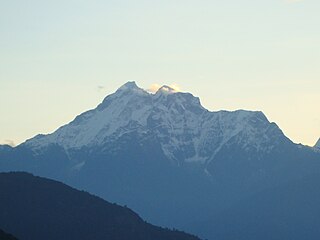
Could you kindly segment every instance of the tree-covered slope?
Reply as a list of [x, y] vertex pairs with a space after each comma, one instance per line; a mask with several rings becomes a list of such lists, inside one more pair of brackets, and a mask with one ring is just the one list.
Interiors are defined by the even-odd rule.
[[21, 240], [52, 240], [95, 239], [122, 240], [126, 239], [135, 240], [155, 240], [159, 239], [174, 240], [196, 240], [196, 237], [177, 231], [173, 231], [154, 226], [143, 221], [138, 215], [128, 208], [109, 203], [100, 198], [91, 195], [85, 192], [76, 190], [61, 183], [51, 180], [34, 176], [30, 174], [21, 173], [0, 173], [0, 187], [1, 191], [0, 200], [0, 225], [4, 230], [12, 233]]

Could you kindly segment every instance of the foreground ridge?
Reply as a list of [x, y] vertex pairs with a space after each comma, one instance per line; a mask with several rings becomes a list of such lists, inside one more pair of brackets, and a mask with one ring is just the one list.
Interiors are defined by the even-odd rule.
[[2, 196], [0, 199], [0, 226], [3, 226], [21, 239], [31, 239], [35, 240], [52, 239], [70, 240], [83, 239], [103, 239], [118, 240], [122, 239], [143, 240], [171, 239], [174, 240], [200, 240], [196, 237], [179, 231], [174, 231], [154, 226], [143, 221], [138, 215], [128, 208], [113, 204], [91, 195], [85, 192], [76, 190], [61, 183], [47, 179], [34, 176], [30, 174], [19, 172], [14, 173], [0, 173], [0, 184]]

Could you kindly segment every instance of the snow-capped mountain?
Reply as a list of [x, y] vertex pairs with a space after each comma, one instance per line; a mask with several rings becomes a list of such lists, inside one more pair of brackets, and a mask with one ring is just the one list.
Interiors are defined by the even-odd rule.
[[[311, 226], [320, 214], [316, 211], [311, 211], [307, 220], [304, 214], [309, 209], [288, 208], [287, 203], [297, 206], [305, 200], [298, 196], [320, 196], [320, 191], [317, 187], [320, 169], [320, 152], [306, 146], [295, 144], [286, 137], [275, 123], [270, 123], [263, 113], [258, 111], [208, 111], [202, 106], [198, 98], [189, 93], [178, 92], [167, 86], [163, 86], [155, 93], [150, 93], [140, 88], [133, 82], [128, 82], [106, 98], [94, 109], [81, 114], [69, 123], [50, 134], [37, 136], [16, 147], [0, 147], [0, 171], [12, 171], [21, 170], [62, 181], [76, 188], [85, 190], [108, 200], [128, 206], [139, 213], [143, 217], [154, 224], [182, 229], [208, 239], [273, 239], [265, 235], [265, 226], [269, 227], [268, 232], [280, 232], [281, 239], [291, 239], [301, 235], [282, 230], [284, 225], [296, 230], [297, 222], [303, 219], [304, 226]], [[236, 216], [230, 210], [246, 205], [245, 211], [239, 211]], [[263, 219], [261, 228], [256, 228], [256, 223]], [[255, 205], [254, 214], [250, 208], [252, 201]], [[218, 222], [219, 228], [211, 225]], [[281, 194], [288, 189], [288, 195]], [[260, 207], [264, 212], [255, 210]], [[308, 203], [303, 206], [315, 206]], [[273, 216], [279, 216], [275, 222]], [[239, 231], [243, 233], [239, 238]], [[286, 217], [292, 215], [296, 218]], [[305, 234], [303, 229], [300, 234]]]
[[221, 150], [224, 145], [234, 142], [245, 150], [254, 150], [258, 152], [270, 152], [284, 137], [281, 131], [274, 123], [270, 123], [262, 112], [256, 112], [240, 110], [233, 112], [223, 111], [211, 112], [202, 107], [198, 98], [189, 93], [178, 92], [167, 86], [162, 86], [154, 95], [140, 88], [133, 82], [128, 82], [117, 90], [114, 94], [108, 95], [97, 108], [81, 114], [73, 121], [49, 135], [39, 135], [24, 144], [37, 152], [52, 144], [62, 146], [67, 152], [78, 150], [84, 147], [93, 147], [105, 146], [115, 141], [125, 134], [136, 133], [140, 136], [141, 143], [152, 136], [159, 140], [163, 153], [172, 161], [179, 163], [184, 162], [196, 162], [207, 163], [213, 160], [216, 154]]

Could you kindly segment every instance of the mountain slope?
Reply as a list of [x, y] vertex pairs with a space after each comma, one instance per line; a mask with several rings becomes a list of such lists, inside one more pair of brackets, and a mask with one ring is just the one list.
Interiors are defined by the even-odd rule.
[[314, 148], [318, 150], [320, 150], [320, 137], [319, 139], [315, 145]]
[[[275, 123], [270, 123], [262, 112], [257, 112], [240, 110], [232, 112], [225, 111], [211, 112], [202, 107], [198, 98], [189, 93], [179, 93], [164, 85], [156, 94], [151, 94], [138, 87], [133, 82], [129, 82], [110, 95], [96, 108], [78, 116], [70, 123], [47, 135], [39, 135], [14, 148], [8, 146], [0, 148], [0, 171], [21, 170], [59, 180], [79, 189], [83, 189], [113, 202], [128, 206], [136, 211], [149, 221], [162, 226], [168, 226], [186, 230], [210, 239], [217, 236], [206, 228], [216, 229], [211, 223], [218, 221], [221, 214], [241, 202], [278, 187], [299, 182], [304, 177], [320, 173], [320, 153], [312, 148], [295, 144], [286, 137]], [[247, 213], [243, 212], [241, 218], [250, 225]]]
[[195, 240], [199, 238], [177, 231], [172, 231], [153, 226], [145, 222], [135, 213], [129, 209], [112, 204], [90, 194], [76, 190], [58, 182], [34, 176], [24, 173], [0, 173], [0, 187], [1, 191], [0, 204], [0, 226], [16, 235], [22, 240], [53, 239], [108, 239], [112, 240], [121, 239], [133, 239], [154, 240], [158, 239], [187, 240]]
[[139, 136], [139, 141], [143, 144], [151, 136], [157, 138], [163, 152], [168, 159], [179, 164], [193, 161], [208, 164], [225, 145], [236, 140], [238, 145], [245, 149], [251, 148], [258, 152], [268, 152], [282, 141], [289, 141], [275, 124], [270, 124], [263, 113], [239, 110], [234, 112], [221, 111], [217, 112], [210, 112], [201, 106], [199, 99], [188, 93], [175, 92], [167, 86], [163, 86], [155, 94], [151, 94], [138, 87], [134, 82], [129, 82], [117, 90], [114, 94], [108, 95], [97, 108], [79, 115], [75, 120], [59, 129], [52, 134], [46, 135], [39, 135], [23, 144], [37, 152], [51, 145], [58, 145], [63, 147], [69, 154], [82, 148], [102, 147], [107, 151], [117, 151], [108, 145], [125, 135], [135, 133]]
[[291, 182], [263, 190], [246, 199], [238, 202], [234, 205], [220, 213], [219, 216], [211, 216], [207, 222], [202, 222], [199, 227], [204, 235], [212, 236], [216, 239], [227, 240], [227, 239], [250, 240], [260, 239], [261, 240], [280, 240], [285, 239], [298, 240], [303, 239], [314, 240], [319, 239], [320, 233], [319, 225], [320, 221], [320, 208], [319, 204], [320, 198], [320, 190], [319, 186], [320, 174], [311, 174]]

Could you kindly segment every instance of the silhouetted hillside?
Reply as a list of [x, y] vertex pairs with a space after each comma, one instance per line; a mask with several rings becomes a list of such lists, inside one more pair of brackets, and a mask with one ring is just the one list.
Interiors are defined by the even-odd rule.
[[0, 240], [18, 240], [10, 234], [5, 233], [5, 232], [0, 229]]
[[16, 236], [21, 240], [57, 240], [88, 239], [92, 240], [96, 239], [121, 240], [127, 239], [134, 240], [156, 240], [160, 239], [173, 240], [196, 240], [199, 238], [177, 231], [173, 231], [154, 226], [143, 221], [138, 215], [128, 208], [109, 203], [99, 198], [82, 191], [77, 190], [55, 181], [34, 176], [30, 174], [21, 173], [0, 173], [0, 187], [1, 191], [0, 200], [0, 226], [6, 231], [10, 232]]

